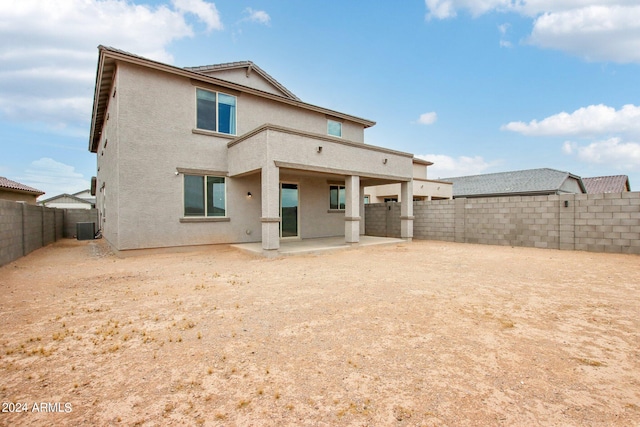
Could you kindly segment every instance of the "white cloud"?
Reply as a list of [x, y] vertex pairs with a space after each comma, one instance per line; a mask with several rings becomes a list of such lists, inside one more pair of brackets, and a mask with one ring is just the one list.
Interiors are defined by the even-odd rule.
[[172, 0], [173, 4], [177, 11], [191, 13], [195, 15], [207, 25], [207, 31], [216, 30], [221, 30], [224, 28], [215, 4], [201, 0]]
[[261, 23], [259, 24], [269, 25], [271, 19], [267, 12], [260, 10], [254, 10], [249, 7], [245, 9], [245, 13], [248, 14], [247, 20], [254, 22]]
[[433, 179], [480, 174], [490, 168], [500, 163], [498, 161], [488, 162], [481, 156], [470, 157], [466, 156], [461, 156], [456, 158], [445, 155], [437, 154], [427, 154], [423, 155], [416, 155], [415, 157], [432, 162], [434, 164], [428, 167], [428, 178]]
[[97, 59], [97, 46], [101, 44], [112, 46], [159, 61], [172, 63], [173, 58], [166, 48], [173, 40], [193, 36], [194, 31], [184, 14], [192, 14], [206, 24], [208, 30], [222, 28], [220, 17], [213, 3], [202, 0], [174, 0], [172, 4], [156, 6], [138, 5], [126, 0], [63, 0], [55, 1], [27, 0], [3, 0], [0, 4], [0, 112], [9, 120], [44, 123], [54, 129], [72, 126], [87, 132], [91, 111]]
[[420, 115], [419, 119], [418, 119], [417, 123], [425, 125], [430, 125], [436, 122], [437, 120], [437, 113], [435, 112], [428, 112]]
[[46, 157], [33, 161], [25, 171], [23, 176], [17, 177], [18, 181], [47, 193], [39, 198], [44, 199], [60, 194], [65, 193], [71, 194], [89, 188], [90, 184], [90, 178], [86, 178], [80, 173], [76, 172], [74, 167], [65, 164]]
[[562, 136], [566, 135], [589, 136], [608, 134], [623, 134], [640, 135], [640, 107], [631, 104], [623, 106], [620, 110], [600, 104], [581, 108], [571, 113], [562, 112], [548, 117], [540, 121], [534, 120], [527, 123], [521, 121], [511, 122], [501, 127], [502, 130], [508, 130], [531, 136]]
[[475, 16], [494, 11], [505, 12], [510, 11], [532, 18], [533, 29], [528, 41], [538, 47], [561, 50], [584, 58], [591, 61], [640, 62], [640, 6], [636, 0], [424, 0], [428, 11], [426, 19], [443, 19], [456, 17], [458, 10], [466, 10]]
[[546, 13], [536, 18], [529, 41], [533, 44], [541, 47], [562, 50], [591, 61], [640, 62], [640, 6], [593, 6], [553, 13]]
[[500, 47], [510, 48], [513, 46], [511, 42], [507, 40], [506, 39], [507, 34], [511, 27], [511, 24], [507, 23], [498, 26], [498, 29], [500, 33], [501, 37], [499, 43]]
[[564, 143], [563, 148], [564, 153], [568, 155], [574, 155], [580, 160], [587, 163], [602, 164], [610, 165], [616, 169], [628, 171], [640, 171], [640, 143], [630, 142], [623, 142], [619, 137], [615, 137], [604, 140], [593, 142], [587, 145], [581, 145], [575, 142], [568, 141]]
[[435, 18], [440, 19], [452, 18], [457, 16], [457, 10], [464, 9], [468, 10], [473, 16], [478, 16], [493, 9], [503, 10], [509, 7], [511, 3], [511, 0], [424, 0], [428, 11], [426, 18], [427, 19]]

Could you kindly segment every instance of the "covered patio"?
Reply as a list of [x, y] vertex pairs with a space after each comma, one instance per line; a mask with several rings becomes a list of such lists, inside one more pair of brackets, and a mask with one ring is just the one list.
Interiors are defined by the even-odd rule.
[[361, 235], [358, 243], [354, 245], [346, 242], [344, 236], [332, 237], [295, 240], [285, 240], [281, 241], [280, 246], [277, 252], [267, 251], [263, 251], [261, 242], [237, 244], [230, 245], [242, 251], [255, 255], [278, 256], [286, 256], [308, 254], [318, 254], [330, 251], [343, 250], [355, 247], [361, 247], [379, 245], [389, 245], [403, 243], [407, 241], [403, 239]]
[[[295, 251], [305, 246], [304, 240], [342, 235], [325, 244], [332, 247], [336, 244], [348, 246], [360, 243], [364, 233], [364, 186], [399, 183], [405, 200], [412, 200], [413, 158], [411, 154], [327, 136], [266, 124], [228, 143], [229, 173], [230, 178], [260, 175], [260, 190], [258, 195], [261, 206], [261, 242], [250, 244], [264, 252], [287, 253], [286, 243]], [[291, 229], [285, 222], [283, 184], [289, 187], [296, 201], [292, 205], [297, 211], [299, 221]], [[412, 204], [402, 204], [401, 223], [401, 238], [411, 240], [413, 232], [413, 219]], [[344, 192], [344, 201], [338, 206], [329, 205], [330, 188], [337, 192]], [[340, 218], [335, 215], [341, 215], [342, 225], [338, 227]], [[307, 178], [307, 183], [298, 183]]]

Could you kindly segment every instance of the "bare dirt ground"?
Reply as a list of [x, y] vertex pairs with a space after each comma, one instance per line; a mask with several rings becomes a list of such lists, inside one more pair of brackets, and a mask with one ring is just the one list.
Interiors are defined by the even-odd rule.
[[104, 241], [63, 240], [0, 268], [0, 374], [2, 378], [0, 425], [120, 425], [331, 426], [488, 425], [623, 426], [640, 425], [640, 256], [473, 245], [425, 241], [276, 259], [254, 258], [224, 245], [192, 252], [119, 258], [107, 251]]

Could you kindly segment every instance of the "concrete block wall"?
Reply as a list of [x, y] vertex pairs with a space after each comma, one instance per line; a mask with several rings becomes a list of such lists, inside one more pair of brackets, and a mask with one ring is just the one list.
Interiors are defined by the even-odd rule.
[[611, 252], [640, 254], [640, 193], [636, 192], [589, 195], [576, 195], [575, 199], [574, 232], [574, 249], [583, 250], [598, 252]]
[[0, 266], [8, 263], [24, 255], [23, 249], [22, 228], [22, 204], [13, 201], [5, 200], [0, 200]]
[[[610, 194], [573, 194], [542, 196], [525, 196], [425, 201], [414, 202], [414, 238], [472, 243], [590, 251], [640, 254], [640, 192], [635, 192]], [[369, 234], [370, 227], [379, 236], [399, 237], [399, 233], [382, 222], [382, 215], [399, 216], [399, 209], [390, 211], [380, 204], [365, 206], [365, 233]], [[374, 218], [369, 221], [369, 214]]]
[[365, 234], [372, 236], [387, 237], [400, 236], [401, 231], [400, 210], [400, 203], [388, 202], [386, 203], [365, 204]]
[[455, 241], [456, 235], [456, 212], [455, 205], [452, 200], [436, 200], [434, 201], [420, 201], [414, 202], [414, 237], [418, 239], [426, 239], [427, 237], [434, 240]]
[[77, 227], [76, 224], [80, 222], [92, 222], [96, 224], [95, 228], [97, 232], [99, 227], [98, 220], [98, 209], [64, 209], [65, 217], [63, 237], [68, 238], [76, 238]]
[[[63, 237], [74, 237], [76, 227], [75, 222], [97, 222], [97, 210], [63, 209], [49, 208], [6, 200], [0, 200], [0, 267], [33, 251], [56, 241]], [[73, 230], [73, 234], [65, 236], [66, 230]]]
[[44, 230], [43, 223], [43, 212], [46, 208], [39, 206], [23, 204], [23, 242], [25, 255], [45, 245], [44, 244], [43, 232]]

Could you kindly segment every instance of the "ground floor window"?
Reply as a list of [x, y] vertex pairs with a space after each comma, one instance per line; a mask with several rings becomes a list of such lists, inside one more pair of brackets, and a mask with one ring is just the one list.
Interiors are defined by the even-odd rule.
[[226, 186], [224, 177], [193, 175], [184, 175], [184, 217], [222, 217], [226, 216]]
[[344, 210], [345, 208], [346, 200], [345, 185], [330, 185], [330, 209], [340, 209]]

